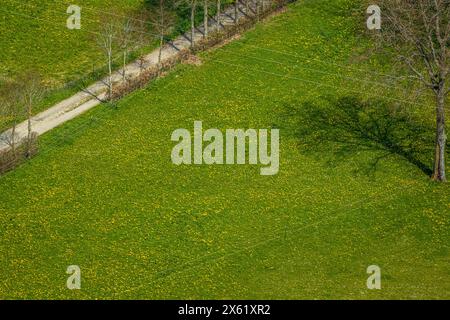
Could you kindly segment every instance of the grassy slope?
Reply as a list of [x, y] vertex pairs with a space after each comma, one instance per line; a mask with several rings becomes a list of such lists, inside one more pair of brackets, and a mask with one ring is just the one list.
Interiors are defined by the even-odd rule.
[[[203, 56], [205, 63], [201, 67], [181, 66], [176, 72], [121, 101], [117, 110], [101, 107], [43, 137], [41, 155], [0, 180], [0, 298], [11, 298], [450, 298], [448, 236], [450, 204], [448, 186], [434, 184], [417, 168], [400, 157], [387, 157], [369, 177], [362, 171], [378, 153], [374, 151], [348, 153], [342, 162], [329, 164], [339, 143], [333, 143], [319, 154], [307, 150], [296, 126], [315, 127], [315, 118], [299, 120], [308, 101], [324, 107], [330, 103], [324, 98], [356, 95], [345, 88], [365, 90], [359, 83], [339, 78], [347, 69], [313, 63], [314, 57], [337, 63], [347, 63], [354, 41], [348, 1], [310, 1], [293, 5], [288, 12], [246, 34], [241, 40]], [[191, 128], [194, 120], [203, 120], [205, 128], [263, 128], [274, 126], [281, 128], [281, 171], [276, 177], [262, 177], [255, 166], [175, 166], [170, 162], [171, 132], [177, 128]], [[65, 288], [65, 269], [71, 263], [82, 267], [82, 291], [70, 291]], [[382, 291], [366, 290], [366, 267], [377, 263], [382, 269]], [[262, 51], [248, 44], [307, 55], [303, 59]], [[283, 66], [238, 56], [242, 54], [281, 61]], [[246, 65], [249, 72], [241, 72], [223, 62]], [[327, 75], [296, 67], [306, 65], [331, 73]], [[305, 79], [334, 86], [326, 88], [299, 80]], [[293, 78], [282, 78], [252, 69], [287, 75]]]

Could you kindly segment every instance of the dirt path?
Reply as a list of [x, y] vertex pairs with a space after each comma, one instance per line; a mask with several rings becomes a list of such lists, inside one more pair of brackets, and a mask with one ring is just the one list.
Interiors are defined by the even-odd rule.
[[[42, 112], [36, 115], [31, 119], [32, 129], [37, 135], [41, 135], [93, 108], [102, 102], [85, 92], [79, 92], [69, 98], [64, 100]], [[159, 48], [144, 57], [144, 63], [142, 67], [140, 61], [134, 61], [125, 67], [127, 78], [133, 79], [139, 76], [143, 69], [148, 69], [157, 65], [159, 52]], [[170, 45], [163, 46], [162, 55], [162, 62], [174, 57], [178, 54], [178, 50], [189, 49], [191, 43], [186, 37], [190, 38], [190, 31], [174, 40], [173, 44], [177, 49]], [[86, 89], [96, 94], [98, 98], [105, 99], [107, 89], [103, 81], [96, 82]], [[221, 15], [221, 21], [222, 25], [227, 26], [234, 24], [234, 5], [226, 9]], [[17, 125], [15, 140], [17, 144], [27, 137], [28, 127], [27, 120]], [[9, 149], [6, 138], [11, 136], [11, 129], [4, 132], [0, 135], [0, 152]], [[123, 68], [115, 72], [113, 78], [113, 82], [116, 86], [123, 82]], [[203, 27], [199, 27], [195, 34], [195, 41], [200, 41], [203, 37]], [[239, 17], [244, 17], [245, 5], [239, 4]], [[211, 30], [219, 28], [214, 20], [210, 20]], [[273, 0], [264, 0], [266, 5], [270, 4]], [[256, 10], [252, 7], [254, 12]]]

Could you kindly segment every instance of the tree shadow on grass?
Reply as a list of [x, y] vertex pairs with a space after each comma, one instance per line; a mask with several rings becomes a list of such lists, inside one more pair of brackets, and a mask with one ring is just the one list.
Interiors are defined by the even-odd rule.
[[338, 99], [328, 99], [318, 102], [307, 102], [298, 107], [290, 105], [285, 105], [284, 123], [288, 125], [288, 130], [297, 137], [300, 147], [304, 152], [315, 153], [322, 158], [326, 158], [331, 155], [327, 162], [332, 165], [343, 161], [346, 157], [363, 152], [367, 152], [369, 159], [368, 163], [360, 169], [368, 174], [373, 173], [377, 170], [381, 161], [393, 156], [400, 157], [419, 168], [427, 175], [431, 175], [432, 171], [427, 162], [427, 157], [433, 154], [434, 136], [434, 129], [430, 126], [415, 120], [410, 114], [396, 106], [382, 101], [374, 101], [366, 102], [354, 97], [343, 97]]

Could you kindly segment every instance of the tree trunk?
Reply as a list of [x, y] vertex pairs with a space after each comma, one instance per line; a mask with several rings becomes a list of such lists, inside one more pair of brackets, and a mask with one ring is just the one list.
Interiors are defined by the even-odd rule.
[[162, 53], [164, 42], [165, 27], [164, 10], [164, 1], [162, 0], [160, 0], [160, 6], [159, 4], [160, 14], [160, 43], [158, 59], [158, 78], [161, 74], [161, 67]]
[[109, 90], [109, 95], [108, 99], [112, 99], [113, 90], [112, 75], [112, 37], [111, 35], [109, 40], [108, 57], [108, 71], [109, 79], [108, 83], [109, 85], [108, 92]]
[[218, 29], [220, 29], [221, 21], [220, 16], [221, 18], [221, 0], [217, 0], [217, 7], [216, 20], [218, 25]]
[[112, 61], [111, 61], [112, 59], [110, 55], [109, 54], [108, 60], [109, 78], [108, 84], [109, 84], [108, 88], [108, 92], [109, 96], [108, 99], [111, 99], [112, 97]]
[[204, 36], [205, 38], [208, 37], [208, 31], [209, 33], [208, 27], [209, 29], [208, 22], [208, 0], [204, 0]]
[[16, 153], [15, 146], [15, 138], [16, 128], [16, 124], [15, 120], [12, 127], [11, 138], [11, 148], [13, 156], [14, 160], [15, 158]]
[[32, 115], [32, 105], [31, 101], [30, 101], [27, 107], [28, 126], [27, 135], [27, 145], [26, 156], [28, 159], [31, 155], [31, 147], [32, 141], [31, 143], [32, 131], [32, 125], [31, 121]]
[[235, 0], [234, 15], [235, 15], [234, 20], [235, 18], [235, 23], [237, 26], [238, 20], [238, 11], [239, 1], [237, 0]]
[[193, 49], [195, 42], [195, 38], [194, 40], [195, 34], [195, 16], [196, 2], [197, 1], [193, 0], [191, 6], [192, 4], [191, 11], [191, 46]]
[[162, 75], [161, 74], [161, 67], [162, 53], [164, 42], [164, 36], [162, 35], [160, 35], [160, 46], [158, 58], [158, 76]]
[[436, 144], [434, 164], [434, 169], [433, 180], [440, 181], [446, 181], [445, 155], [446, 149], [446, 138], [447, 140], [445, 129], [445, 99], [444, 86], [442, 86], [437, 95], [436, 116]]
[[127, 50], [125, 47], [123, 54], [123, 83], [127, 82], [126, 81], [126, 70], [127, 54]]
[[260, 5], [259, 0], [256, 0], [256, 11], [257, 21], [261, 20], [260, 19]]

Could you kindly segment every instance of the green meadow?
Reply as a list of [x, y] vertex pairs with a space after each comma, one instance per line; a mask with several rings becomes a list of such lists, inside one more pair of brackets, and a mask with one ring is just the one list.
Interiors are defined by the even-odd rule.
[[[46, 91], [42, 100], [34, 109], [32, 113], [36, 114], [71, 96], [81, 89], [82, 82], [90, 84], [106, 74], [106, 60], [100, 48], [97, 44], [102, 20], [115, 19], [119, 21], [124, 17], [132, 15], [142, 10], [145, 6], [145, 0], [125, 0], [121, 1], [99, 0], [84, 0], [76, 3], [66, 0], [23, 1], [17, 0], [3, 0], [0, 9], [0, 73], [0, 81], [4, 78], [13, 78], [29, 70], [39, 74], [42, 78]], [[81, 30], [68, 30], [67, 21], [70, 15], [66, 12], [69, 6], [77, 3], [81, 8]], [[134, 32], [133, 48], [134, 52], [130, 54], [130, 58], [154, 48], [154, 42], [145, 45], [139, 44], [138, 40], [142, 33]], [[114, 68], [120, 67], [121, 53], [117, 51], [114, 55]], [[4, 130], [12, 124], [8, 121], [0, 118], [0, 131]], [[152, 31], [148, 25], [148, 38], [152, 37]]]
[[0, 44], [3, 49], [0, 54], [1, 65], [0, 74], [10, 76], [31, 68], [42, 74], [50, 87], [61, 86], [80, 77], [94, 68], [99, 68], [104, 65], [104, 58], [95, 41], [96, 34], [99, 30], [99, 24], [102, 18], [109, 17], [113, 14], [126, 16], [142, 7], [144, 0], [107, 1], [109, 0], [84, 0], [77, 3], [81, 8], [81, 18], [82, 26], [80, 30], [69, 30], [65, 24], [69, 16], [65, 11], [74, 1], [60, 0], [31, 1], [4, 0], [0, 9], [1, 14], [0, 27]]
[[[43, 98], [34, 109], [32, 113], [36, 114], [46, 109], [78, 92], [83, 85], [93, 83], [107, 74], [106, 58], [98, 43], [99, 33], [104, 21], [113, 21], [119, 24], [131, 16], [134, 29], [131, 33], [132, 40], [130, 45], [129, 62], [155, 49], [158, 43], [154, 19], [148, 19], [155, 11], [156, 2], [152, 0], [123, 0], [119, 1], [103, 0], [85, 0], [75, 3], [69, 0], [35, 1], [5, 0], [0, 7], [0, 77], [0, 83], [3, 78], [14, 77], [31, 69], [42, 77], [46, 91]], [[171, 4], [172, 18], [170, 39], [189, 29], [189, 7]], [[70, 15], [66, 12], [69, 6], [75, 4], [81, 7], [81, 30], [71, 30], [67, 29], [67, 20]], [[122, 65], [122, 52], [116, 48], [113, 55], [113, 69], [119, 69]], [[202, 6], [198, 4], [196, 22], [201, 25], [203, 17]], [[0, 118], [0, 131], [4, 131], [11, 125], [10, 121]], [[230, 0], [222, 0], [223, 6], [230, 5]], [[216, 14], [213, 5], [210, 9], [210, 14]]]
[[[412, 299], [450, 299], [449, 263], [450, 191], [448, 184], [433, 183], [428, 176], [433, 154], [433, 110], [427, 97], [413, 99], [382, 76], [391, 67], [385, 60], [371, 57], [358, 59], [370, 41], [364, 34], [364, 11], [355, 0], [305, 0], [289, 5], [286, 11], [270, 18], [227, 45], [200, 54], [201, 66], [182, 64], [166, 76], [127, 96], [114, 107], [103, 105], [41, 137], [39, 155], [0, 178], [0, 298], [5, 299]], [[280, 171], [276, 176], [261, 176], [258, 165], [173, 165], [171, 133], [179, 127], [193, 131], [194, 121], [202, 121], [205, 129], [210, 128], [276, 128], [280, 130]], [[81, 267], [82, 290], [68, 290], [66, 269], [70, 264]], [[381, 268], [382, 290], [368, 290], [366, 268], [376, 264]], [[55, 57], [55, 69], [63, 73], [70, 60], [81, 56], [55, 45], [55, 52], [65, 57]], [[120, 1], [131, 7], [139, 1]], [[375, 70], [379, 75], [366, 77]]]

